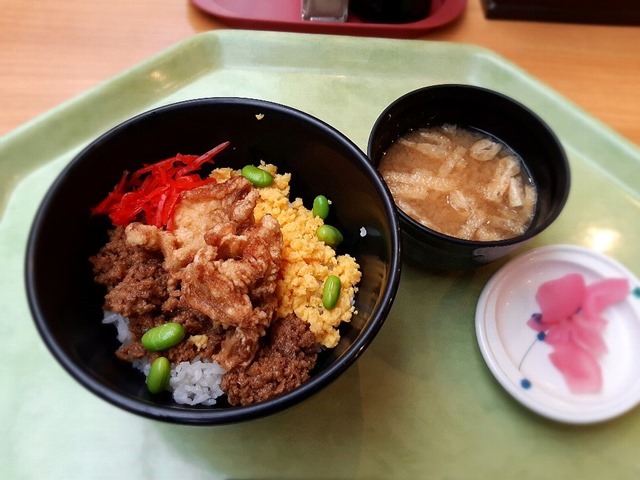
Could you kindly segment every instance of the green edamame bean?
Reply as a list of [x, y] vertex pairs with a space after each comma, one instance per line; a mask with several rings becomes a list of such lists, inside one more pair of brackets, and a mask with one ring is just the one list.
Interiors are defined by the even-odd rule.
[[273, 176], [269, 172], [252, 165], [248, 165], [243, 167], [241, 171], [241, 175], [251, 182], [255, 186], [260, 188], [269, 186], [273, 181]]
[[329, 202], [327, 198], [323, 195], [319, 195], [314, 198], [312, 209], [312, 214], [322, 219], [326, 219], [329, 214]]
[[340, 244], [343, 240], [343, 236], [338, 229], [330, 225], [325, 224], [321, 226], [317, 229], [317, 235], [319, 239], [328, 245], [334, 247]]
[[142, 336], [141, 341], [142, 345], [149, 351], [158, 351], [165, 350], [178, 344], [184, 338], [185, 334], [184, 328], [181, 324], [170, 322], [153, 328], [149, 330]]
[[148, 390], [152, 393], [159, 393], [167, 389], [169, 382], [171, 369], [169, 360], [164, 357], [157, 357], [151, 365], [149, 373], [146, 380]]
[[323, 306], [328, 310], [334, 309], [338, 301], [340, 295], [341, 285], [341, 281], [339, 277], [334, 275], [330, 275], [325, 281], [323, 289]]

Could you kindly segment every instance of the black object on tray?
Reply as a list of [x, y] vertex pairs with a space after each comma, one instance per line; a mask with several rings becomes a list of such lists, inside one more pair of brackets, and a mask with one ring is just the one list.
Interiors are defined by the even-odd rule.
[[599, 0], [482, 0], [482, 4], [486, 17], [490, 19], [506, 19], [540, 21], [575, 23], [606, 24], [620, 24], [633, 25], [640, 24], [640, 3], [636, 0], [609, 0], [605, 1]]
[[431, 8], [431, 0], [349, 0], [349, 11], [359, 16], [362, 20], [370, 22], [393, 23], [404, 23], [422, 20], [429, 15]]

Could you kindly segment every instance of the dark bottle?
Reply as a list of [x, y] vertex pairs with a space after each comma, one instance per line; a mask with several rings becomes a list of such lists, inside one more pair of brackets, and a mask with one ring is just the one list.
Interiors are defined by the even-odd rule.
[[350, 0], [349, 7], [349, 11], [356, 15], [362, 20], [367, 22], [386, 23], [407, 23], [421, 20], [425, 18], [429, 15], [431, 6], [431, 0]]

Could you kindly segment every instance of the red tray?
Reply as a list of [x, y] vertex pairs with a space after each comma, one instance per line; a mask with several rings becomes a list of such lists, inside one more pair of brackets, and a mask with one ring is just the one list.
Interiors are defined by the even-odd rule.
[[419, 37], [430, 30], [444, 25], [456, 19], [465, 9], [467, 0], [432, 0], [430, 15], [421, 21], [400, 24], [372, 23], [364, 22], [351, 13], [345, 22], [322, 22], [301, 20], [301, 0], [190, 0], [195, 6], [226, 24], [234, 28], [299, 32], [404, 38]]

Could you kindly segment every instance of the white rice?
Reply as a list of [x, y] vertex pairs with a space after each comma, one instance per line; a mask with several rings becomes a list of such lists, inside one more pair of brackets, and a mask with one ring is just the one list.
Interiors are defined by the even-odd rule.
[[192, 363], [186, 362], [182, 362], [176, 366], [172, 367], [170, 381], [170, 388], [173, 392], [173, 397], [176, 402], [180, 404], [196, 405], [199, 404], [210, 406], [216, 404], [216, 398], [220, 396], [224, 393], [220, 388], [220, 384], [225, 371], [217, 362], [208, 363], [197, 361]]
[[[222, 376], [227, 372], [216, 362], [203, 362], [198, 360], [191, 363], [183, 362], [177, 365], [172, 364], [168, 390], [172, 392], [174, 401], [179, 404], [196, 405], [200, 404], [210, 406], [215, 404], [217, 398], [224, 394], [220, 387]], [[102, 323], [107, 324], [114, 324], [117, 330], [117, 340], [124, 345], [131, 343], [133, 338], [129, 329], [129, 320], [125, 317], [114, 312], [105, 311]], [[150, 369], [150, 364], [148, 358], [133, 361], [131, 365], [147, 376]]]
[[124, 345], [131, 343], [133, 340], [131, 333], [129, 329], [129, 320], [125, 317], [114, 312], [106, 311], [105, 310], [104, 315], [102, 322], [104, 324], [115, 324], [117, 331], [117, 338], [120, 343]]

